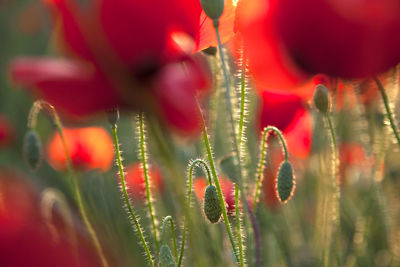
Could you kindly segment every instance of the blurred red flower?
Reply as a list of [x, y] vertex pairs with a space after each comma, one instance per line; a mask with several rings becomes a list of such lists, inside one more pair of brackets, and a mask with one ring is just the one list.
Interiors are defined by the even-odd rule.
[[[108, 133], [105, 129], [98, 127], [89, 127], [87, 128], [64, 128], [63, 132], [72, 163], [73, 167], [80, 170], [86, 171], [95, 169], [99, 169], [104, 172], [108, 170], [112, 164], [114, 153], [112, 141]], [[57, 170], [66, 170], [66, 157], [59, 133], [55, 132], [50, 139], [47, 145], [47, 158], [50, 165]]]
[[12, 141], [14, 133], [13, 134], [13, 129], [8, 119], [5, 117], [1, 115], [0, 116], [0, 147], [9, 145]]
[[198, 0], [176, 0], [168, 1], [154, 0], [146, 1], [112, 0], [92, 1], [85, 3], [79, 1], [47, 0], [60, 30], [65, 51], [73, 55], [75, 59], [33, 58], [16, 59], [11, 66], [11, 73], [15, 82], [32, 88], [34, 92], [55, 106], [61, 112], [77, 118], [94, 114], [117, 105], [122, 108], [150, 111], [159, 115], [170, 125], [184, 133], [190, 134], [198, 131], [200, 127], [198, 112], [195, 97], [197, 93], [208, 88], [210, 84], [205, 64], [199, 56], [189, 56], [183, 51], [175, 37], [183, 33], [194, 38], [197, 32], [201, 8]]
[[[222, 192], [223, 196], [224, 194], [225, 201], [227, 205], [227, 211], [230, 215], [235, 213], [235, 202], [234, 187], [234, 183], [229, 180], [228, 178], [221, 176], [220, 175], [219, 180]], [[208, 183], [204, 177], [200, 177], [194, 180], [194, 190], [197, 197], [202, 201], [204, 200], [204, 196], [205, 190], [208, 185]]]
[[347, 78], [360, 78], [369, 77], [385, 71], [394, 66], [400, 61], [400, 38], [396, 33], [400, 31], [400, 3], [394, 0], [343, 1], [337, 0], [291, 0], [287, 1], [271, 0], [240, 0], [238, 7], [236, 21], [238, 30], [243, 38], [244, 50], [248, 58], [249, 68], [257, 84], [263, 87], [274, 87], [289, 88], [299, 85], [312, 75], [319, 73]]
[[101, 266], [97, 256], [91, 248], [88, 242], [80, 233], [75, 230], [78, 239], [75, 245], [71, 242], [70, 238], [62, 228], [65, 223], [60, 215], [55, 211], [54, 217], [58, 217], [54, 226], [56, 227], [58, 235], [57, 239], [52, 235], [40, 213], [39, 197], [35, 190], [25, 180], [20, 174], [14, 172], [1, 170], [0, 173], [0, 250], [1, 266], [5, 267], [28, 266], [34, 267], [55, 266], [65, 267], [76, 266], [85, 266], [90, 267]]
[[296, 95], [288, 93], [279, 93], [266, 91], [262, 91], [262, 104], [259, 117], [259, 128], [260, 132], [264, 127], [271, 125], [276, 127], [282, 131], [286, 139], [289, 152], [295, 156], [303, 159], [308, 157], [311, 148], [312, 126], [311, 116], [304, 106], [303, 99]]
[[[135, 200], [144, 200], [146, 195], [145, 182], [143, 170], [140, 163], [131, 163], [126, 169], [126, 173], [125, 178], [128, 188], [128, 192], [131, 198]], [[153, 164], [149, 171], [151, 189], [153, 194], [159, 193], [163, 191], [164, 186], [162, 176], [160, 171], [158, 167]]]

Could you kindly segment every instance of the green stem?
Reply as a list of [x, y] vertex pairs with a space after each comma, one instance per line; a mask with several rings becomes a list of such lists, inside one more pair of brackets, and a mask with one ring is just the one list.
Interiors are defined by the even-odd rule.
[[242, 231], [240, 219], [239, 199], [239, 189], [237, 184], [235, 184], [235, 208], [236, 222], [236, 226], [237, 238], [239, 250], [239, 256], [240, 260], [239, 265], [242, 267], [244, 267], [244, 252], [242, 238]]
[[246, 96], [245, 71], [245, 60], [243, 56], [242, 55], [242, 60], [243, 60], [242, 64], [243, 64], [242, 68], [241, 79], [240, 88], [241, 86], [240, 99], [241, 99], [240, 104], [239, 129], [238, 133], [239, 147], [241, 147], [243, 141], [244, 131], [244, 121], [246, 106]]
[[63, 127], [60, 119], [54, 107], [45, 101], [43, 100], [37, 100], [33, 105], [30, 111], [28, 119], [28, 128], [32, 129], [36, 127], [37, 118], [40, 110], [44, 109], [48, 112], [51, 117], [56, 128], [60, 136], [66, 158], [66, 163], [68, 172], [75, 196], [78, 206], [79, 211], [82, 217], [84, 223], [92, 240], [94, 246], [98, 254], [101, 261], [103, 267], [107, 267], [109, 266], [96, 233], [89, 219], [84, 206], [80, 189], [77, 182], [77, 178], [73, 167], [68, 149], [65, 138], [63, 132]]
[[282, 133], [279, 129], [273, 126], [268, 126], [263, 129], [262, 142], [261, 140], [260, 158], [257, 169], [257, 181], [254, 199], [253, 201], [253, 205], [254, 213], [255, 211], [256, 213], [259, 196], [260, 188], [262, 184], [263, 178], [264, 167], [267, 145], [267, 140], [269, 136], [268, 132], [272, 131], [275, 132], [278, 136], [281, 142], [283, 148], [285, 160], [286, 162], [288, 159], [288, 152], [286, 142]]
[[150, 217], [153, 229], [153, 235], [155, 242], [157, 253], [158, 255], [159, 251], [159, 245], [158, 238], [157, 229], [154, 212], [152, 204], [152, 200], [150, 187], [149, 178], [147, 159], [147, 152], [145, 136], [144, 114], [140, 113], [138, 116], [139, 128], [139, 133], [140, 153], [141, 161], [144, 175], [145, 183], [146, 194], [148, 210]]
[[390, 108], [389, 104], [389, 100], [384, 87], [378, 77], [375, 77], [374, 79], [377, 85], [382, 96], [382, 98], [390, 125], [392, 129], [398, 144], [400, 147], [400, 137], [398, 132], [397, 127], [394, 121], [393, 114]]
[[[236, 154], [238, 161], [237, 165], [239, 178], [237, 180], [239, 184], [241, 196], [244, 208], [245, 211], [249, 214], [253, 229], [255, 240], [256, 255], [255, 256], [255, 266], [261, 266], [261, 240], [259, 234], [259, 229], [258, 224], [254, 215], [249, 206], [244, 189], [242, 168], [241, 163], [241, 155], [239, 146], [236, 138], [236, 134], [235, 123], [233, 115], [232, 103], [230, 93], [230, 80], [228, 75], [222, 47], [222, 44], [218, 28], [219, 23], [218, 20], [214, 20], [213, 22], [216, 33], [218, 44], [218, 48], [221, 60], [226, 90], [226, 99], [228, 111], [229, 116], [231, 124], [231, 129], [233, 136], [233, 142], [234, 150]], [[245, 225], [247, 224], [246, 216], [243, 216]], [[248, 229], [248, 227], [245, 228]]]
[[[194, 167], [198, 166], [200, 164], [203, 166], [206, 171], [207, 177], [210, 184], [211, 184], [211, 174], [210, 169], [207, 163], [202, 159], [195, 159], [190, 163], [189, 172], [189, 183], [187, 195], [187, 204], [186, 208], [187, 210], [186, 214], [190, 214], [188, 212], [190, 208], [191, 198], [192, 194], [193, 180], [193, 175]], [[188, 218], [185, 217], [181, 243], [181, 247], [180, 254], [177, 267], [180, 267], [182, 263], [185, 245], [186, 236], [187, 228], [187, 222]], [[222, 206], [225, 207], [225, 205]]]
[[[331, 232], [327, 234], [328, 243], [331, 238], [332, 234], [336, 231], [337, 225], [339, 221], [340, 205], [339, 201], [340, 197], [340, 192], [338, 172], [339, 165], [338, 150], [335, 131], [329, 113], [325, 113], [325, 117], [328, 123], [330, 133], [332, 142], [332, 148], [334, 153], [333, 166], [332, 165], [333, 173], [332, 190], [333, 196], [333, 206], [327, 212], [327, 216], [331, 213], [332, 227]], [[330, 250], [330, 245], [324, 247], [325, 252], [324, 255], [324, 266], [329, 266]], [[339, 244], [339, 235], [335, 232], [336, 240], [336, 246], [340, 245]], [[326, 227], [326, 231], [330, 231], [328, 225]], [[328, 219], [326, 219], [326, 223], [328, 223]]]
[[130, 216], [134, 224], [140, 239], [142, 245], [145, 251], [148, 260], [151, 267], [155, 267], [154, 262], [144, 236], [142, 228], [135, 214], [132, 206], [130, 201], [126, 186], [124, 171], [122, 163], [121, 154], [119, 147], [119, 144], [117, 132], [117, 126], [115, 123], [112, 127], [112, 131], [114, 143], [116, 154], [118, 168], [119, 170], [121, 186], [125, 204], [128, 210]]
[[166, 230], [166, 224], [170, 221], [172, 240], [173, 238], [173, 245], [174, 251], [175, 261], [178, 261], [177, 245], [176, 238], [174, 222], [171, 216], [167, 216], [163, 219], [162, 226], [161, 243], [164, 244], [166, 244], [165, 234]]
[[[206, 126], [202, 112], [201, 114], [202, 123], [203, 131], [203, 137], [205, 144], [206, 149], [211, 170], [217, 190], [218, 195], [222, 209], [222, 213], [226, 230], [228, 234], [231, 245], [236, 258], [237, 262], [239, 262], [239, 257], [236, 246], [234, 240], [230, 224], [228, 219], [227, 210], [226, 208], [224, 196], [223, 196], [216, 169], [213, 157], [211, 146], [209, 141], [208, 134]], [[199, 110], [201, 111], [201, 109], [199, 104], [198, 102]]]

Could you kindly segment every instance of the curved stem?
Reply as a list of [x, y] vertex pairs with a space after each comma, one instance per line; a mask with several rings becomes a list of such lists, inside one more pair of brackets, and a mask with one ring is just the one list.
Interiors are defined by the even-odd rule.
[[156, 224], [154, 212], [152, 204], [152, 200], [150, 186], [148, 169], [147, 158], [147, 152], [145, 136], [144, 123], [144, 113], [140, 113], [138, 116], [139, 130], [140, 155], [144, 175], [146, 195], [148, 210], [150, 216], [151, 222], [153, 229], [153, 235], [155, 242], [157, 253], [158, 255], [159, 251], [159, 244]]
[[284, 137], [281, 131], [277, 128], [273, 126], [268, 126], [263, 129], [263, 131], [260, 154], [260, 158], [257, 169], [257, 181], [255, 193], [253, 202], [253, 206], [254, 212], [256, 211], [257, 207], [260, 189], [261, 185], [262, 185], [265, 159], [267, 146], [267, 140], [269, 136], [268, 132], [272, 131], [275, 132], [278, 136], [281, 142], [282, 148], [283, 146], [284, 155], [286, 162], [288, 159], [288, 152], [286, 142]]
[[171, 216], [167, 216], [163, 219], [162, 226], [161, 243], [164, 244], [166, 243], [165, 236], [166, 228], [166, 224], [170, 221], [172, 240], [173, 238], [173, 244], [175, 260], [177, 261], [178, 260], [177, 247], [175, 229], [174, 222]]
[[400, 138], [397, 127], [394, 120], [392, 111], [391, 110], [389, 104], [388, 96], [387, 95], [384, 87], [380, 80], [376, 77], [374, 79], [377, 85], [382, 96], [382, 98], [390, 125], [393, 131], [395, 137], [399, 146], [400, 146]]
[[117, 133], [117, 125], [112, 125], [112, 131], [117, 161], [120, 177], [121, 186], [124, 200], [130, 216], [132, 220], [138, 234], [148, 260], [151, 267], [155, 267], [154, 262], [144, 236], [143, 231], [139, 222], [135, 214], [129, 198], [126, 186], [124, 171], [122, 163], [121, 154], [119, 147], [119, 143]]
[[[188, 177], [189, 179], [189, 183], [187, 195], [187, 210], [189, 210], [191, 201], [193, 182], [193, 174], [194, 168], [200, 164], [203, 166], [206, 171], [207, 177], [211, 185], [211, 176], [210, 169], [207, 163], [202, 159], [194, 159], [190, 164], [189, 169], [189, 173]], [[184, 219], [184, 224], [181, 243], [181, 247], [180, 254], [177, 266], [180, 267], [182, 263], [185, 245], [186, 236], [187, 228], [187, 218]]]
[[28, 128], [32, 129], [36, 127], [37, 118], [40, 111], [44, 109], [49, 113], [58, 132], [59, 133], [62, 144], [66, 158], [66, 164], [68, 172], [77, 203], [79, 211], [82, 217], [84, 223], [92, 240], [94, 246], [99, 256], [101, 263], [103, 267], [107, 267], [109, 266], [106, 258], [103, 252], [100, 242], [94, 229], [89, 219], [84, 206], [80, 189], [77, 182], [77, 178], [73, 167], [67, 145], [64, 136], [63, 131], [63, 127], [60, 119], [54, 107], [45, 101], [43, 100], [37, 100], [33, 105], [30, 111], [28, 118]]

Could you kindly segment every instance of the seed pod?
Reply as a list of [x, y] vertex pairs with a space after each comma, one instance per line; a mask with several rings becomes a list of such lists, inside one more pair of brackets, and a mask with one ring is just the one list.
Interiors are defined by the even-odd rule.
[[166, 245], [165, 244], [160, 247], [159, 261], [159, 267], [176, 267], [176, 264], [171, 252], [170, 248]]
[[281, 165], [278, 172], [277, 182], [276, 185], [277, 189], [278, 197], [281, 203], [286, 203], [293, 195], [295, 188], [295, 184], [292, 165], [287, 161], [285, 160]]
[[222, 14], [224, 9], [224, 0], [200, 0], [201, 5], [206, 15], [209, 17], [213, 20], [218, 20]]
[[205, 191], [204, 202], [204, 211], [207, 218], [211, 223], [217, 223], [221, 217], [222, 211], [219, 200], [216, 187], [213, 185], [208, 185]]
[[313, 101], [316, 108], [322, 113], [328, 113], [329, 109], [329, 97], [328, 88], [322, 84], [320, 84], [316, 86], [316, 89], [313, 96]]
[[39, 166], [41, 162], [42, 158], [42, 148], [40, 139], [38, 135], [34, 130], [30, 129], [26, 132], [26, 133], [24, 137], [23, 148], [23, 156], [27, 164], [32, 170], [36, 170]]

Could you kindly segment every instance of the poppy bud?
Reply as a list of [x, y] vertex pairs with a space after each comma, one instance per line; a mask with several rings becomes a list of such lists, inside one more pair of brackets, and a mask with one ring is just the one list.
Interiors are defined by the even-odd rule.
[[322, 84], [320, 84], [316, 86], [316, 89], [313, 96], [313, 99], [315, 107], [321, 112], [325, 114], [328, 113], [329, 109], [329, 97], [328, 88]]
[[159, 260], [159, 266], [162, 267], [176, 267], [176, 264], [171, 252], [170, 248], [166, 245], [162, 245], [160, 249]]
[[213, 185], [208, 185], [205, 191], [204, 200], [204, 211], [207, 218], [211, 223], [217, 223], [221, 217], [222, 211], [219, 200], [216, 187]]
[[111, 108], [106, 111], [106, 114], [108, 121], [111, 125], [111, 126], [115, 127], [119, 119], [119, 112], [118, 108]]
[[24, 137], [23, 146], [23, 156], [25, 160], [28, 165], [32, 170], [36, 170], [39, 166], [41, 162], [42, 156], [42, 148], [40, 139], [36, 132], [31, 129], [26, 132], [26, 133]]
[[224, 9], [224, 0], [200, 0], [201, 5], [206, 15], [211, 18], [214, 22], [215, 23], [213, 24], [218, 23], [218, 20], [222, 14]]
[[293, 170], [292, 166], [289, 162], [285, 160], [281, 165], [280, 168], [278, 172], [277, 183], [277, 187], [278, 197], [281, 203], [286, 203], [293, 195], [293, 194], [295, 187], [295, 183], [293, 174]]

